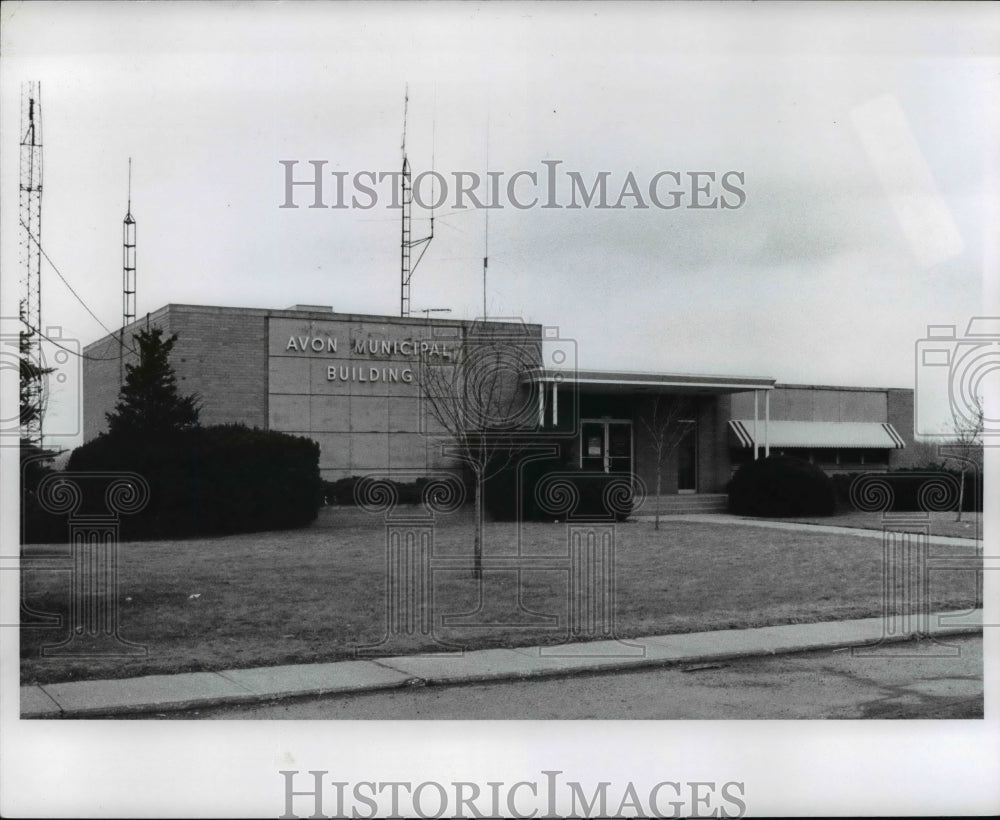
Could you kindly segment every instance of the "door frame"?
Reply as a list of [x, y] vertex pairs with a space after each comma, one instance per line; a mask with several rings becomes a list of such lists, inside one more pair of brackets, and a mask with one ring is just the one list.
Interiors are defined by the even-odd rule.
[[609, 473], [609, 464], [610, 460], [609, 449], [609, 424], [625, 424], [629, 426], [630, 441], [629, 464], [629, 474], [633, 475], [635, 471], [635, 439], [632, 419], [627, 419], [604, 417], [606, 418], [580, 418], [580, 440], [578, 465], [582, 470], [584, 455], [585, 443], [583, 435], [583, 426], [588, 423], [603, 425], [603, 443], [602, 448], [603, 452], [604, 472]]
[[[694, 477], [694, 487], [691, 489], [680, 489], [679, 484], [679, 472], [678, 475], [678, 487], [677, 494], [698, 494], [699, 472], [699, 452], [698, 419], [679, 419], [677, 423], [682, 424], [693, 424], [694, 446], [693, 471]], [[678, 471], [680, 466], [678, 461]]]

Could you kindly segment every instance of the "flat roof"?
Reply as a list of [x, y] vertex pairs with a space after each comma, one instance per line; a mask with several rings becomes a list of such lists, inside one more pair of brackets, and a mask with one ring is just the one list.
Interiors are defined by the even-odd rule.
[[718, 394], [739, 392], [751, 390], [772, 390], [775, 384], [775, 379], [738, 376], [628, 371], [542, 368], [536, 368], [526, 372], [522, 380], [546, 383], [570, 383], [582, 390], [593, 390], [626, 392], [661, 391], [714, 393]]
[[[528, 336], [533, 340], [539, 340], [542, 332], [542, 324], [525, 322], [513, 317], [501, 317], [482, 319], [471, 319], [412, 316], [405, 317], [354, 313], [338, 313], [331, 306], [301, 305], [281, 309], [200, 305], [181, 303], [169, 303], [155, 310], [142, 315], [126, 328], [126, 332], [141, 329], [147, 322], [155, 322], [172, 313], [206, 313], [220, 315], [235, 315], [282, 318], [310, 318], [320, 321], [342, 321], [364, 323], [396, 323], [405, 325], [457, 327], [473, 327], [481, 325], [529, 328]], [[115, 330], [86, 345], [84, 352], [117, 337], [119, 331]]]

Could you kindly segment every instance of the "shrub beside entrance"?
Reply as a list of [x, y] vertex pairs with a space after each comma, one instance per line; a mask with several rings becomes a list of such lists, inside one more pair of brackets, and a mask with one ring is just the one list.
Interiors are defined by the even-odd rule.
[[729, 511], [736, 514], [769, 517], [809, 516], [830, 516], [836, 511], [836, 493], [832, 479], [817, 466], [800, 459], [784, 456], [773, 456], [763, 459], [747, 462], [740, 467], [727, 486], [729, 497]]
[[631, 514], [634, 503], [631, 474], [623, 474], [584, 471], [556, 459], [520, 458], [516, 456], [492, 468], [485, 485], [484, 500], [486, 510], [493, 521], [586, 521], [623, 521]]

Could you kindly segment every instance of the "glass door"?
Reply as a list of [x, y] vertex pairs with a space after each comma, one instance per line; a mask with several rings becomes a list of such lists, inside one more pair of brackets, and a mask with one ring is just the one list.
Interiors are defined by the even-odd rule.
[[631, 424], [626, 422], [609, 422], [607, 426], [608, 454], [606, 472], [615, 472], [630, 473], [632, 464], [632, 433]]
[[600, 472], [605, 471], [605, 424], [601, 422], [584, 422], [581, 427], [582, 442], [581, 447], [581, 466], [583, 470], [590, 472]]
[[632, 424], [627, 421], [584, 421], [581, 426], [581, 466], [585, 471], [598, 472], [619, 472], [630, 473], [632, 469]]

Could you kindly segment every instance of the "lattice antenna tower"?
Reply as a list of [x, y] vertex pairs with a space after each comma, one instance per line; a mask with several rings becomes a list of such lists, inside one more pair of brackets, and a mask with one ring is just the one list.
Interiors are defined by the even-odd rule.
[[41, 313], [41, 211], [42, 189], [42, 126], [39, 82], [33, 81], [22, 84], [20, 163], [19, 215], [20, 219], [22, 278], [20, 314], [28, 335], [26, 349], [22, 352], [36, 367], [26, 386], [26, 404], [33, 410], [26, 415], [22, 435], [33, 444], [41, 446], [44, 405], [40, 353]]
[[136, 315], [136, 222], [131, 213], [131, 189], [132, 161], [129, 157], [127, 212], [123, 222], [123, 278], [122, 282], [123, 304], [122, 324], [120, 334], [119, 356], [120, 360], [120, 385], [124, 380], [124, 351], [125, 347], [124, 336], [126, 327], [135, 321]]
[[[429, 236], [418, 239], [412, 239], [412, 177], [406, 149], [406, 137], [408, 106], [408, 85], [404, 97], [404, 111], [401, 149], [402, 153], [401, 194], [402, 217], [401, 236], [401, 272], [400, 277], [401, 287], [400, 316], [406, 317], [410, 316], [410, 299], [411, 279], [434, 235], [434, 208], [431, 209]], [[419, 253], [416, 260], [412, 260], [412, 251], [419, 247]], [[436, 199], [433, 187], [434, 178], [432, 176], [432, 207]], [[433, 151], [432, 147], [432, 172], [434, 164]]]

